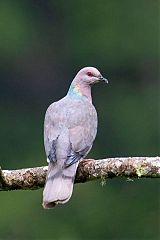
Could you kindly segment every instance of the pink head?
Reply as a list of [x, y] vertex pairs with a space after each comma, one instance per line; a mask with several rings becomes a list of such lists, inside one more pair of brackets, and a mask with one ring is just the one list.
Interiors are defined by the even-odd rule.
[[108, 80], [101, 75], [101, 74], [96, 68], [92, 67], [85, 67], [81, 69], [77, 74], [74, 79], [74, 82], [81, 84], [90, 85], [92, 85], [98, 82], [103, 82], [108, 83]]
[[108, 83], [108, 80], [104, 78], [101, 74], [96, 68], [92, 67], [86, 67], [82, 69], [77, 73], [77, 74], [73, 80], [69, 89], [68, 94], [70, 96], [76, 98], [74, 99], [81, 97], [85, 97], [91, 102], [92, 102], [91, 91], [91, 85], [92, 85], [99, 82], [103, 82]]

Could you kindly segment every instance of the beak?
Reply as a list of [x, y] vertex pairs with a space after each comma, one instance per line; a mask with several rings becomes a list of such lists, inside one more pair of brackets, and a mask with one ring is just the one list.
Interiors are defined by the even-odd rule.
[[108, 80], [102, 76], [101, 77], [100, 75], [99, 80], [104, 82], [108, 84]]

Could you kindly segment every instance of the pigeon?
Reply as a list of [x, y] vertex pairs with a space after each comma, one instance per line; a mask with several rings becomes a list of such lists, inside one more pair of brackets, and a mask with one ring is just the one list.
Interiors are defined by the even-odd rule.
[[60, 100], [51, 104], [46, 111], [44, 123], [44, 143], [46, 155], [47, 155], [48, 169], [43, 195], [43, 207], [46, 209], [52, 208], [59, 204], [65, 204], [71, 197], [77, 168], [80, 161], [85, 158], [91, 149], [97, 133], [97, 113], [95, 108], [92, 103], [91, 88], [92, 85], [99, 82], [103, 82], [108, 83], [108, 80], [102, 76], [100, 72], [95, 67], [85, 67], [79, 71], [73, 80], [66, 96]]

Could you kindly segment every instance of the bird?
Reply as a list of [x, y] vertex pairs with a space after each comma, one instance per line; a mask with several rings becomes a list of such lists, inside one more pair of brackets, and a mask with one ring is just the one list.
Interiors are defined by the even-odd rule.
[[46, 209], [54, 208], [56, 205], [68, 202], [71, 197], [76, 173], [79, 162], [84, 159], [91, 149], [97, 133], [97, 113], [92, 101], [91, 90], [91, 86], [96, 83], [103, 82], [108, 83], [107, 79], [103, 77], [99, 70], [94, 67], [83, 67], [76, 75], [73, 80], [65, 97], [56, 102], [52, 103], [48, 108], [45, 115], [44, 126], [44, 144], [48, 165], [48, 170], [45, 185], [43, 192], [43, 201], [42, 206]]

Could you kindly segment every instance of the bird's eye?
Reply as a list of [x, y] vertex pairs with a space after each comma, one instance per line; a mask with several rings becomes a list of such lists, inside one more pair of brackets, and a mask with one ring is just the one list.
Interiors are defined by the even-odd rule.
[[94, 75], [90, 72], [87, 72], [87, 75], [91, 77]]

